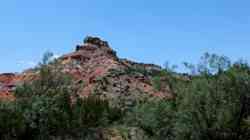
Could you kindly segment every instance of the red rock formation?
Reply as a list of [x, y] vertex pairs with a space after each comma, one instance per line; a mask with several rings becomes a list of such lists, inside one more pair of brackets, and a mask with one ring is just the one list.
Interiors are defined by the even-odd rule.
[[[150, 73], [158, 72], [162, 69], [157, 65], [137, 63], [127, 60], [118, 58], [115, 51], [110, 48], [107, 42], [95, 37], [87, 37], [84, 41], [84, 45], [78, 45], [75, 52], [68, 54], [64, 55], [59, 58], [60, 61], [63, 66], [63, 71], [70, 74], [78, 81], [83, 81], [84, 87], [81, 91], [80, 96], [88, 96], [94, 92], [98, 92], [101, 94], [111, 98], [117, 98], [121, 96], [124, 96], [136, 94], [135, 96], [140, 96], [140, 94], [147, 94], [151, 96], [159, 97], [163, 98], [172, 96], [169, 92], [163, 91], [155, 91], [152, 85], [151, 77], [140, 72], [141, 71], [136, 71], [132, 74], [128, 73], [131, 69], [142, 69]], [[0, 75], [0, 81], [1, 85], [0, 92], [0, 96], [10, 96], [12, 91], [16, 85], [21, 83], [24, 81], [31, 81], [35, 79], [37, 74], [33, 71], [27, 71], [18, 75], [12, 74], [4, 74]]]
[[14, 87], [15, 87], [15, 82], [14, 84], [15, 77], [16, 75], [12, 73], [2, 73], [4, 74], [0, 74], [0, 99], [13, 99], [13, 96], [11, 92], [12, 92]]
[[4, 74], [0, 74], [0, 83], [8, 83], [12, 81], [14, 79], [15, 75], [14, 73], [2, 73]]

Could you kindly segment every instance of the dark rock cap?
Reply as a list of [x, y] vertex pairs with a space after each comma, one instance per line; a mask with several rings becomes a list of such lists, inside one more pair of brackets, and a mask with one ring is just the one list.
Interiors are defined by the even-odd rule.
[[109, 45], [107, 41], [104, 41], [97, 37], [87, 36], [84, 40], [84, 44], [91, 44], [95, 45], [99, 47], [109, 47]]

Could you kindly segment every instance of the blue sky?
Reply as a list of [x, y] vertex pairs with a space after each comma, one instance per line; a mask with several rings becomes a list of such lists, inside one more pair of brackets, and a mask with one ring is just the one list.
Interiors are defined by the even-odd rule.
[[81, 43], [83, 39], [86, 35], [92, 35], [101, 37], [109, 42], [118, 53], [119, 56], [142, 62], [150, 63], [163, 64], [167, 61], [176, 64], [186, 61], [195, 63], [204, 52], [208, 52], [226, 55], [233, 59], [243, 58], [250, 60], [250, 2], [249, 0], [209, 0], [205, 1], [197, 0], [116, 0], [33, 0], [2, 0], [0, 3], [0, 73], [5, 72], [19, 72], [33, 65], [39, 61], [43, 53], [48, 50], [60, 55], [72, 51], [77, 43]]

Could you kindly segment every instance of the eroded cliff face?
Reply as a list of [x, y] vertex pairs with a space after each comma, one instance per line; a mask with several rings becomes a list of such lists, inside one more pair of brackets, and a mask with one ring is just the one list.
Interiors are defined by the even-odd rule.
[[[88, 95], [94, 94], [98, 95], [104, 98], [108, 98], [112, 100], [117, 101], [117, 104], [123, 105], [121, 104], [133, 105], [136, 101], [135, 99], [142, 101], [146, 98], [150, 97], [165, 98], [172, 98], [172, 94], [167, 86], [160, 91], [155, 90], [153, 87], [152, 78], [154, 74], [161, 71], [161, 67], [151, 64], [145, 64], [133, 62], [125, 59], [121, 59], [117, 57], [116, 52], [111, 48], [107, 42], [100, 39], [96, 37], [87, 37], [81, 45], [77, 45], [75, 51], [71, 53], [62, 56], [58, 58], [61, 63], [63, 67], [63, 71], [72, 75], [77, 82], [82, 83], [83, 87], [79, 95], [83, 97]], [[32, 81], [37, 73], [36, 71], [29, 70], [31, 71], [26, 71], [20, 74], [0, 74], [0, 98], [5, 96], [9, 97], [14, 98], [12, 94], [16, 86], [21, 84], [25, 81]]]
[[27, 70], [20, 74], [14, 73], [4, 73], [0, 74], [0, 100], [2, 99], [6, 100], [4, 99], [10, 100], [14, 100], [15, 98], [13, 93], [17, 86], [22, 85], [24, 82], [29, 81], [35, 80], [35, 77], [37, 77], [38, 73], [34, 71], [31, 71]]
[[3, 99], [12, 99], [13, 97], [11, 93], [12, 93], [14, 86], [15, 88], [15, 83], [13, 83], [14, 80], [16, 75], [12, 73], [4, 73], [0, 75], [0, 98]]

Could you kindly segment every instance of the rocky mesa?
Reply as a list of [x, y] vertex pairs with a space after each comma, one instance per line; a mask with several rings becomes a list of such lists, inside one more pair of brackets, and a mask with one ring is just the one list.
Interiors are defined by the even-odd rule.
[[[98, 95], [104, 98], [108, 98], [115, 101], [125, 101], [116, 103], [119, 104], [124, 104], [124, 103], [128, 106], [133, 105], [137, 100], [142, 101], [146, 98], [150, 97], [163, 98], [172, 98], [173, 96], [171, 92], [167, 86], [158, 90], [155, 89], [153, 85], [152, 79], [155, 74], [159, 73], [162, 69], [161, 67], [153, 64], [145, 64], [141, 63], [133, 62], [129, 60], [119, 58], [114, 50], [109, 46], [108, 42], [104, 41], [97, 37], [86, 37], [83, 42], [83, 44], [77, 45], [74, 52], [64, 55], [58, 58], [63, 68], [63, 71], [72, 75], [76, 82], [83, 85], [79, 95], [83, 97], [88, 96], [94, 94]], [[19, 74], [8, 73], [0, 74], [0, 99], [14, 99], [13, 92], [15, 89], [15, 87], [21, 84], [25, 81], [32, 81], [37, 73], [37, 71], [30, 69], [32, 70], [27, 70]]]

